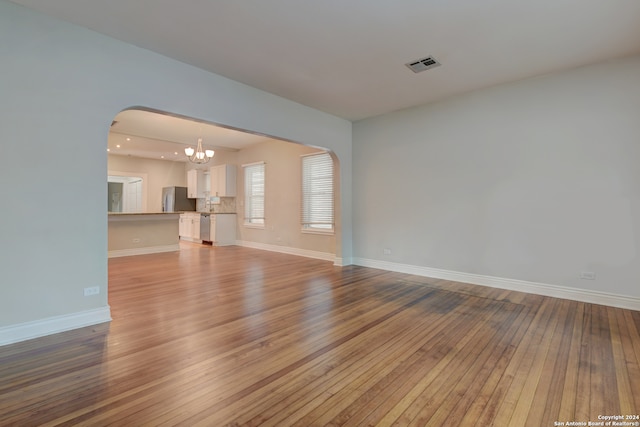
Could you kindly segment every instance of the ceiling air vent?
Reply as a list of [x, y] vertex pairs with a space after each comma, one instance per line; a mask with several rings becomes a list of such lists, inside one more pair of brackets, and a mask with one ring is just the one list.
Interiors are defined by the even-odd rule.
[[436, 59], [431, 56], [424, 58], [410, 62], [405, 65], [409, 68], [415, 73], [421, 72], [441, 65]]

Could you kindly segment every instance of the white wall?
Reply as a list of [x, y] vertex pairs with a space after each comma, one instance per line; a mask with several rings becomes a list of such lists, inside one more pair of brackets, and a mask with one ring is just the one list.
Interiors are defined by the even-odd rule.
[[[320, 151], [320, 149], [282, 141], [271, 141], [252, 146], [237, 152], [238, 166], [238, 178], [237, 182], [238, 196], [235, 200], [238, 214], [238, 231], [237, 238], [241, 241], [294, 249], [298, 249], [331, 255], [326, 259], [332, 259], [336, 252], [336, 235], [302, 233], [300, 219], [301, 193], [301, 155]], [[244, 226], [244, 171], [241, 165], [260, 161], [265, 161], [265, 225], [264, 229], [249, 228]], [[341, 218], [336, 218], [339, 223]]]
[[[8, 2], [0, 0], [0, 56], [2, 60], [0, 76], [0, 142], [4, 153], [18, 153], [28, 150], [28, 158], [13, 154], [0, 156], [0, 180], [4, 183], [0, 195], [4, 207], [0, 224], [0, 239], [7, 248], [0, 260], [0, 344], [7, 327], [107, 307], [107, 224], [106, 191], [107, 161], [106, 142], [111, 121], [119, 111], [134, 106], [143, 106], [312, 145], [329, 147], [341, 158], [343, 229], [340, 251], [347, 257], [351, 257], [351, 123], [343, 120], [150, 52], [45, 16]], [[100, 286], [103, 292], [99, 296], [83, 297], [83, 287]], [[69, 191], [50, 191], [66, 187]]]
[[146, 206], [142, 207], [144, 212], [162, 212], [162, 188], [172, 186], [187, 186], [185, 162], [178, 162], [166, 160], [159, 160], [108, 154], [108, 169], [109, 173], [113, 172], [128, 173], [132, 176], [143, 176], [145, 179], [144, 185], [146, 193]]
[[[354, 123], [354, 252], [361, 263], [373, 260], [540, 283], [638, 297], [640, 293], [640, 117], [640, 57], [610, 62], [484, 90], [428, 105]], [[596, 272], [596, 281], [578, 279], [581, 271]], [[383, 255], [383, 248], [391, 248], [391, 255]]]

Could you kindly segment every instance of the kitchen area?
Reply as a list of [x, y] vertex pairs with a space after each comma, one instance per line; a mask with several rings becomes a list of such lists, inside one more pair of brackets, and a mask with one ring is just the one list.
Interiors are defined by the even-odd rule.
[[[166, 113], [160, 113], [137, 108], [120, 112], [113, 119], [107, 145], [107, 169], [108, 257], [116, 257], [178, 251], [187, 243], [216, 248], [235, 245], [330, 260], [335, 260], [339, 229], [336, 233], [309, 233], [302, 230], [300, 220], [301, 192], [301, 157], [318, 152], [319, 148], [275, 139], [264, 135], [249, 133]], [[245, 224], [245, 198], [244, 165], [265, 164], [267, 177], [263, 183], [264, 211], [268, 213], [268, 223]], [[193, 148], [191, 156], [187, 155], [187, 148]], [[339, 219], [340, 209], [336, 203], [336, 213]], [[202, 151], [196, 145], [201, 139]]]
[[[205, 243], [217, 246], [235, 245], [236, 232], [236, 179], [237, 173], [235, 165], [225, 164], [213, 166], [207, 170], [193, 169], [187, 171], [187, 187], [163, 187], [163, 212], [180, 212], [178, 232], [180, 239], [198, 243]], [[189, 209], [182, 208], [193, 207], [194, 212]]]
[[[224, 132], [228, 130], [206, 126], [200, 123], [145, 111], [134, 110], [120, 113], [111, 128], [108, 149], [108, 257], [128, 256], [180, 250], [179, 240], [214, 246], [235, 245], [237, 224], [236, 199], [237, 166], [233, 163], [238, 147], [202, 145], [203, 138], [194, 138], [194, 135], [205, 135], [206, 140], [229, 141]], [[251, 135], [244, 134], [243, 139], [249, 143], [255, 142]], [[210, 132], [217, 132], [214, 138]], [[188, 144], [189, 140], [197, 143]]]
[[201, 169], [191, 169], [186, 171], [187, 186], [162, 187], [162, 210], [157, 212], [109, 212], [108, 243], [108, 257], [126, 256], [179, 250], [179, 240], [215, 246], [235, 245], [237, 220], [235, 199], [236, 193], [236, 165], [223, 164]]

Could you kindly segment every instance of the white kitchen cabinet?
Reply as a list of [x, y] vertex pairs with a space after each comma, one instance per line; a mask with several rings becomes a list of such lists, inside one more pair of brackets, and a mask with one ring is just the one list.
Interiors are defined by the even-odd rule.
[[182, 237], [186, 237], [188, 235], [187, 226], [187, 215], [185, 214], [181, 214], [179, 218], [179, 235], [182, 239]]
[[192, 240], [196, 241], [200, 241], [200, 215], [198, 214], [192, 214], [191, 217], [191, 236]]
[[213, 245], [220, 246], [235, 245], [236, 237], [236, 214], [211, 214], [210, 219], [210, 239]]
[[180, 215], [179, 231], [179, 235], [182, 240], [184, 240], [200, 242], [200, 213], [188, 213], [184, 213]]
[[236, 169], [235, 165], [224, 164], [222, 165], [212, 166], [210, 169], [210, 196], [223, 197], [236, 197]]
[[192, 199], [205, 197], [206, 184], [204, 170], [199, 170], [193, 169], [187, 171], [187, 183], [188, 193], [187, 197]]

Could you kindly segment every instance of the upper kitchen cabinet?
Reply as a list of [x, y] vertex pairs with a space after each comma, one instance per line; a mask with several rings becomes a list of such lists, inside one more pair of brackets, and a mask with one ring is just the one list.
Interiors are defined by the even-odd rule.
[[210, 169], [210, 195], [218, 197], [236, 197], [236, 169], [235, 165], [224, 164], [222, 165], [212, 166]]
[[206, 197], [206, 183], [204, 171], [200, 170], [193, 169], [187, 171], [187, 178], [188, 198], [202, 198]]

